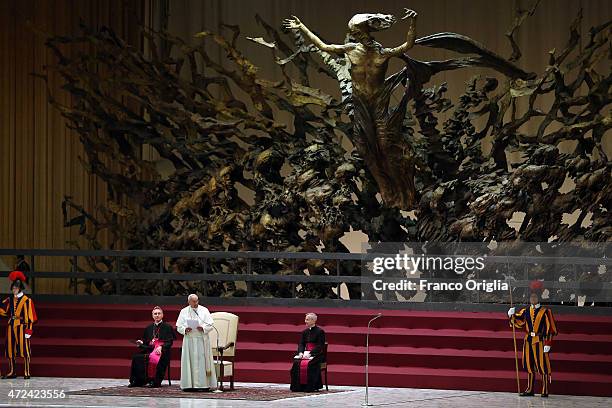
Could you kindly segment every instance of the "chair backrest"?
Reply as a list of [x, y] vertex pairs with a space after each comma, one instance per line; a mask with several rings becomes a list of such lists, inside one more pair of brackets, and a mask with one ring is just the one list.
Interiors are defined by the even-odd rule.
[[[234, 345], [223, 352], [223, 356], [231, 357], [235, 356], [236, 348], [239, 317], [234, 314], [226, 312], [215, 312], [211, 314], [214, 321], [214, 325], [219, 333], [219, 345], [224, 346], [232, 341]], [[218, 353], [216, 349], [217, 341], [217, 333], [214, 329], [208, 333], [211, 341], [211, 345], [213, 348], [213, 355], [217, 356]]]

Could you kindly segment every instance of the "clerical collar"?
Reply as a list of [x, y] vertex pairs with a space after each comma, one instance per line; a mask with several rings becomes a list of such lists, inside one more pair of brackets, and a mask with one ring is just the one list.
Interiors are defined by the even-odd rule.
[[535, 305], [531, 305], [532, 308], [539, 309], [541, 306], [541, 304], [539, 303]]

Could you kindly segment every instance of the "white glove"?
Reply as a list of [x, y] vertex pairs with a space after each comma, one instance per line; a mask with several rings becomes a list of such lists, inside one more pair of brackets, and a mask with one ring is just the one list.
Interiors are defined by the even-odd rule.
[[301, 359], [303, 355], [302, 353], [298, 353], [295, 357], [294, 355], [294, 359]]
[[508, 313], [507, 311], [509, 317], [510, 317], [515, 314], [515, 307], [511, 307], [508, 311]]
[[29, 334], [25, 334], [25, 338], [28, 339], [32, 336]]
[[546, 345], [545, 344], [543, 352], [544, 351], [546, 353], [548, 353], [550, 351], [551, 347], [552, 346]]

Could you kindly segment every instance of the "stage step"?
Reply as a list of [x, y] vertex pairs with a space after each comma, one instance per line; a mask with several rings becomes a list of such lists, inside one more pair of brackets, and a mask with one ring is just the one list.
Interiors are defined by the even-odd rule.
[[[514, 364], [514, 351], [464, 350], [459, 354], [455, 348], [391, 347], [371, 345], [369, 360], [372, 365], [388, 365], [388, 356], [393, 355], [393, 363], [388, 366], [401, 367], [407, 366], [431, 368], [459, 369], [468, 366], [487, 371]], [[38, 357], [50, 357], [60, 355], [69, 355], [73, 357], [86, 358], [94, 355], [103, 358], [129, 359], [136, 349], [134, 345], [122, 339], [101, 340], [95, 339], [33, 338], [32, 345]], [[612, 355], [598, 355], [579, 353], [554, 353], [553, 368], [555, 372], [565, 372], [588, 373], [595, 369], [599, 373], [612, 375]], [[295, 344], [246, 342], [240, 341], [238, 351], [239, 361], [256, 362], [288, 362], [296, 352]], [[365, 347], [339, 344], [331, 344], [328, 351], [329, 361], [341, 365], [358, 365], [365, 360]], [[173, 354], [180, 355], [181, 340], [179, 339], [173, 344]]]
[[[478, 330], [507, 331], [509, 327], [506, 313], [498, 312], [412, 311], [382, 310], [384, 320], [374, 322], [373, 328], [383, 324], [385, 328], [434, 329], [462, 329], [471, 328], [476, 319]], [[314, 309], [311, 308], [286, 308], [233, 306], [222, 308], [240, 315], [240, 323], [284, 324], [291, 323], [301, 327], [304, 319], [304, 314]], [[86, 304], [77, 306], [80, 315], [91, 321], [116, 321], [118, 313], [126, 319], [133, 319], [139, 322], [149, 322], [152, 305], [108, 305]], [[585, 324], [589, 324], [589, 334], [601, 334], [612, 333], [612, 319], [608, 316], [580, 315], [563, 314], [555, 315], [565, 334], [584, 333]], [[342, 326], [348, 328], [362, 328], [376, 312], [368, 310], [343, 308], [316, 308], [319, 313], [319, 324], [324, 327], [337, 322], [342, 322]], [[75, 313], [75, 305], [67, 304], [46, 304], [37, 307], [37, 312], [49, 319], [60, 320]], [[164, 306], [165, 318], [169, 321], [175, 321], [181, 308], [180, 306]], [[221, 310], [217, 307], [211, 306], [210, 311]], [[276, 313], [269, 313], [271, 309], [277, 309]]]
[[[376, 327], [372, 329], [372, 344], [390, 347], [417, 347], [452, 348], [459, 350], [467, 349], [496, 350], [506, 351], [513, 350], [512, 332], [509, 328], [503, 331], [440, 329], [421, 329]], [[62, 333], [62, 338], [81, 339], [85, 338], [106, 339], [112, 331], [112, 337], [127, 340], [140, 338], [148, 321], [101, 321], [65, 319], [61, 320], [44, 320], [35, 326], [36, 337], [41, 338], [57, 338], [58, 331]], [[272, 339], [279, 344], [295, 344], [299, 339], [299, 333], [304, 327], [292, 324], [241, 323], [239, 327], [239, 341], [267, 343]], [[562, 332], [554, 341], [554, 352], [565, 353], [590, 351], [594, 354], [605, 355], [612, 355], [612, 334], [566, 334]], [[324, 326], [329, 344], [362, 345], [365, 341], [365, 328], [328, 325]], [[517, 341], [522, 343], [523, 333], [517, 332]], [[473, 321], [470, 326], [477, 327], [477, 321]], [[173, 321], [168, 322], [174, 326]]]

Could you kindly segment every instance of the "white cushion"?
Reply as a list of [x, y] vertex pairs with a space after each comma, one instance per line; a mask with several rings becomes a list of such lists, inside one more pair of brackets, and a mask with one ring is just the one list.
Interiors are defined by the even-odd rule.
[[[233, 365], [231, 361], [222, 360], [224, 361], [222, 361], [224, 368], [224, 377], [231, 376], [233, 373]], [[221, 362], [215, 360], [215, 365], [217, 376], [220, 376], [220, 364]]]

